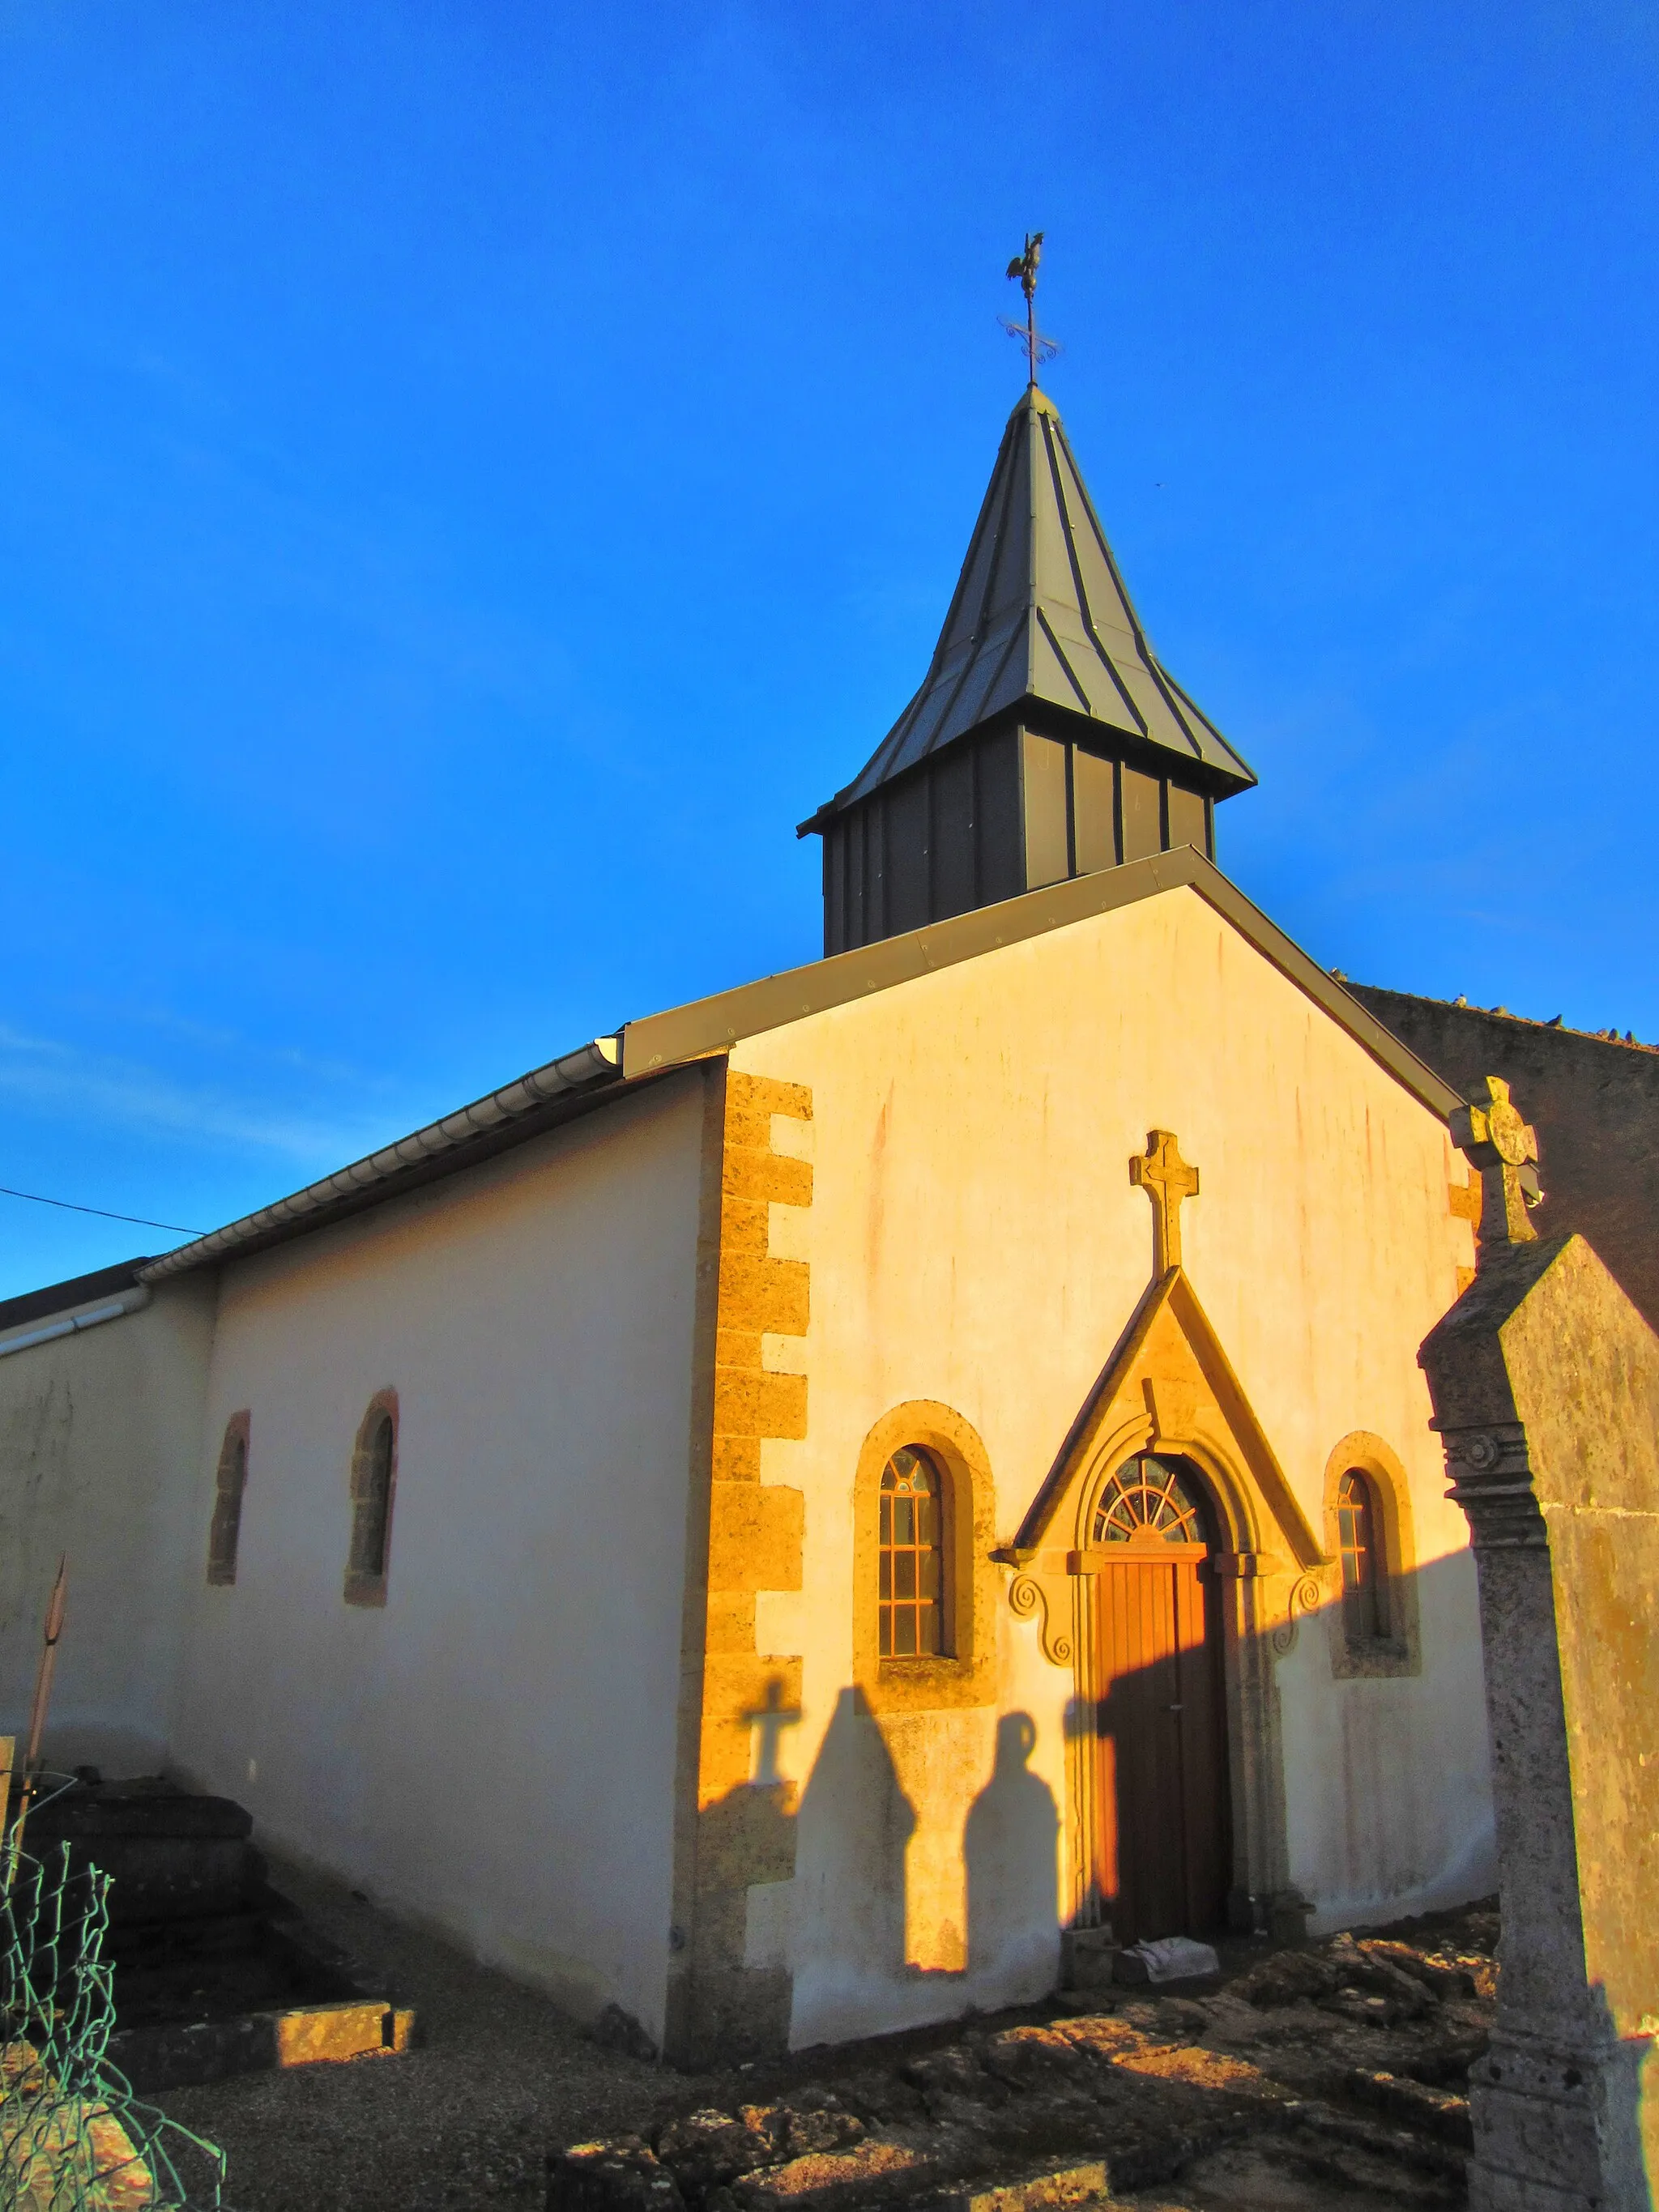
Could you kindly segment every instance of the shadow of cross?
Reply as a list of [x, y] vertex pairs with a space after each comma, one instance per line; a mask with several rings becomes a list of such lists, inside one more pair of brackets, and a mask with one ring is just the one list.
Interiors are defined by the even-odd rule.
[[1155, 1281], [1182, 1262], [1180, 1209], [1183, 1199], [1199, 1194], [1199, 1171], [1182, 1160], [1177, 1136], [1172, 1132], [1155, 1128], [1148, 1132], [1146, 1153], [1130, 1158], [1131, 1182], [1146, 1190], [1153, 1208], [1153, 1273]]
[[801, 1711], [783, 1706], [781, 1679], [774, 1677], [767, 1685], [765, 1705], [744, 1713], [744, 1720], [758, 1732], [753, 1784], [758, 1787], [775, 1786], [785, 1781], [777, 1764], [782, 1729], [799, 1724], [802, 1717]]

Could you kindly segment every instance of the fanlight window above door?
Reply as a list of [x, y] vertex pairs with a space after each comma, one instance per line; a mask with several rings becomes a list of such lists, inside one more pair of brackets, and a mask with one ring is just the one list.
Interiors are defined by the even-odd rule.
[[1182, 1544], [1203, 1544], [1206, 1538], [1198, 1495], [1187, 1471], [1178, 1462], [1141, 1453], [1123, 1464], [1103, 1492], [1093, 1518], [1091, 1544], [1151, 1540]]

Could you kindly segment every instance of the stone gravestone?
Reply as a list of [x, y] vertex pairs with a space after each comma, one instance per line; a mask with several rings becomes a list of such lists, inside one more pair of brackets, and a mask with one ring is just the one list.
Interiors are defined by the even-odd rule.
[[1420, 1350], [1455, 1498], [1468, 1514], [1478, 1575], [1502, 1895], [1503, 1931], [1498, 2012], [1489, 2051], [1473, 2070], [1471, 2204], [1484, 2212], [1647, 2212], [1659, 2167], [1659, 2061], [1649, 2057], [1659, 2008], [1659, 1340], [1582, 1237], [1538, 1239], [1527, 1216], [1536, 1147], [1502, 1084], [1492, 1079], [1452, 1131], [1482, 1176], [1481, 1248], [1475, 1279]]

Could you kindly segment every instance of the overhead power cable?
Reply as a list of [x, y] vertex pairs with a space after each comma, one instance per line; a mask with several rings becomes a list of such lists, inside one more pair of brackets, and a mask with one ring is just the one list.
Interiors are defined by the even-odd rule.
[[135, 1217], [0, 1186], [0, 1194], [137, 1225], [152, 1226], [192, 1237], [208, 1233], [179, 1224], [162, 1223], [143, 1217]]

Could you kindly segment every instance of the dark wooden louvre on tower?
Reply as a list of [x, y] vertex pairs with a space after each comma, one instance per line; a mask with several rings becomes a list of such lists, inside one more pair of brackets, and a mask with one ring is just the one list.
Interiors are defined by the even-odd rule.
[[1159, 664], [1148, 644], [1052, 403], [1032, 385], [1012, 413], [946, 619], [923, 684], [859, 776], [799, 828], [823, 837], [826, 953], [833, 954], [1049, 884], [1188, 843], [1213, 860], [1215, 802], [1255, 784], [1253, 772]]

